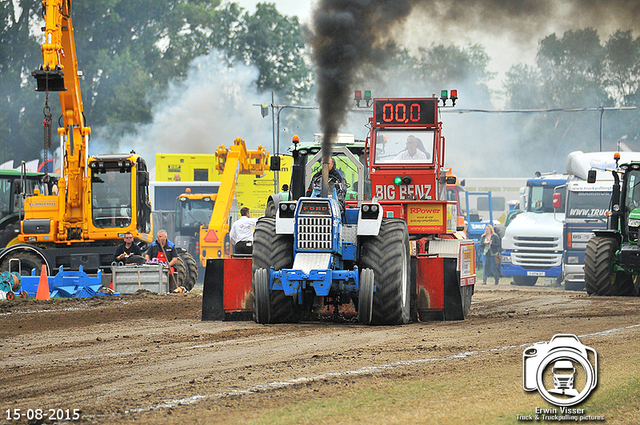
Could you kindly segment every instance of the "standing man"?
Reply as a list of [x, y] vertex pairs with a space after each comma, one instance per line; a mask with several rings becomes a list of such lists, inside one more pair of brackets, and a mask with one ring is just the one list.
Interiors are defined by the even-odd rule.
[[174, 270], [173, 266], [177, 263], [178, 257], [174, 244], [167, 239], [167, 230], [162, 229], [157, 232], [157, 240], [152, 243], [145, 255], [147, 261], [154, 259], [161, 261], [166, 262], [170, 268], [169, 276], [170, 286], [169, 290], [172, 292], [176, 289]]
[[253, 235], [257, 220], [258, 219], [250, 218], [250, 211], [248, 207], [244, 207], [240, 209], [241, 218], [233, 224], [229, 235], [231, 242], [234, 247], [234, 253], [243, 254], [252, 254], [253, 242]]
[[134, 243], [134, 238], [132, 233], [129, 231], [124, 234], [124, 242], [116, 248], [114, 255], [114, 261], [117, 262], [124, 261], [122, 262], [128, 263], [127, 259], [133, 255], [142, 256], [142, 253], [138, 245]]

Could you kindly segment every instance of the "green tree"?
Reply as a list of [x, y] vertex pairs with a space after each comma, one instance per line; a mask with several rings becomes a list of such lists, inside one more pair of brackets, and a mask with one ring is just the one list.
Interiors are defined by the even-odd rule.
[[41, 2], [34, 0], [23, 0], [16, 9], [12, 1], [0, 1], [0, 20], [3, 24], [0, 28], [0, 135], [0, 142], [3, 146], [0, 150], [0, 163], [10, 160], [29, 160], [37, 157], [43, 145], [42, 121], [43, 117], [42, 111], [43, 103], [35, 89], [30, 73], [42, 59], [39, 46], [29, 35], [30, 17], [41, 11]]
[[[272, 4], [261, 4], [254, 15], [246, 13], [235, 3], [220, 4], [219, 0], [94, 0], [90, 2], [75, 1], [71, 6], [79, 67], [84, 73], [81, 83], [86, 122], [94, 128], [94, 137], [100, 137], [100, 128], [115, 128], [120, 132], [151, 120], [153, 105], [162, 101], [169, 81], [186, 77], [192, 60], [217, 48], [227, 54], [230, 66], [239, 61], [260, 68], [260, 78], [256, 82], [257, 88], [282, 92], [296, 99], [305, 94], [310, 84], [311, 72], [302, 58], [304, 44], [298, 19], [281, 16]], [[44, 95], [34, 91], [35, 84], [29, 73], [41, 64], [40, 44], [43, 36], [38, 31], [32, 36], [29, 31], [41, 23], [42, 3], [38, 0], [0, 1], [0, 17], [5, 24], [0, 28], [0, 130], [6, 139], [1, 156], [28, 160], [40, 151], [42, 144], [42, 110]], [[51, 94], [50, 102], [55, 122], [59, 109], [57, 95]], [[16, 15], [15, 4], [21, 12]]]
[[291, 101], [297, 102], [309, 91], [312, 81], [311, 71], [304, 59], [305, 42], [297, 16], [288, 17], [279, 13], [273, 3], [258, 3], [254, 14], [247, 13], [241, 14], [241, 10], [234, 2], [220, 9], [217, 24], [218, 31], [212, 33], [213, 46], [223, 49], [229, 57], [248, 65], [254, 65], [259, 69], [259, 75], [255, 85], [262, 91], [272, 90], [284, 95]]

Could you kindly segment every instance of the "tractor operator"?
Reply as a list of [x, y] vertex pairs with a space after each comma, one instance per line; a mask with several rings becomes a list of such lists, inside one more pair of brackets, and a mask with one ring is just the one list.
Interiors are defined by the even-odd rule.
[[134, 255], [138, 256], [142, 256], [142, 252], [138, 245], [134, 243], [134, 238], [132, 233], [129, 231], [124, 234], [124, 240], [122, 244], [117, 247], [114, 256], [114, 262], [124, 261], [125, 263], [129, 263], [128, 258]]
[[[340, 188], [344, 195], [346, 192], [344, 181], [342, 176], [335, 166], [335, 158], [331, 157], [330, 156], [328, 166], [329, 164], [329, 179], [333, 179], [339, 184]], [[311, 182], [307, 191], [307, 196], [310, 196], [314, 188], [315, 183], [314, 182], [322, 178], [322, 167], [321, 169], [312, 176]]]

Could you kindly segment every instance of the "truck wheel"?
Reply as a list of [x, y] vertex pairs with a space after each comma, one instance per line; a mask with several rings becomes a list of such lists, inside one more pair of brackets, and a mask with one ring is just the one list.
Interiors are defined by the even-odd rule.
[[373, 303], [374, 285], [374, 274], [373, 270], [366, 268], [360, 272], [360, 285], [358, 295], [358, 321], [362, 324], [371, 324]]
[[374, 273], [375, 290], [373, 298], [372, 317], [371, 324], [382, 325], [394, 325], [407, 323], [410, 319], [410, 250], [408, 232], [406, 222], [400, 219], [387, 219], [383, 218], [378, 236], [367, 238], [362, 243], [362, 267], [372, 269]]
[[513, 276], [514, 281], [515, 285], [520, 286], [534, 286], [537, 281], [538, 277], [526, 276]]
[[472, 297], [474, 293], [474, 285], [466, 285], [460, 287], [461, 297], [462, 302], [463, 314], [464, 318], [466, 318], [469, 312], [471, 307]]
[[169, 287], [170, 292], [179, 287], [182, 286], [184, 287], [184, 283], [187, 276], [187, 270], [185, 264], [179, 255], [177, 261], [174, 265], [174, 273], [175, 287], [171, 289], [171, 282]]
[[265, 324], [270, 323], [271, 310], [271, 306], [269, 284], [269, 270], [267, 269], [261, 268], [256, 270], [253, 276], [252, 288], [253, 292], [254, 320], [259, 324]]
[[611, 238], [593, 237], [588, 241], [585, 253], [585, 263], [584, 267], [585, 277], [585, 286], [586, 290], [589, 295], [609, 296], [614, 295], [613, 290], [613, 283], [616, 279], [616, 275], [611, 273], [611, 265], [616, 247], [615, 241]]
[[30, 276], [32, 269], [36, 268], [36, 275], [39, 276], [41, 272], [42, 267], [45, 263], [44, 259], [39, 255], [33, 252], [21, 251], [7, 254], [0, 263], [0, 271], [13, 271], [17, 272], [19, 270], [9, 270], [9, 265], [10, 259], [19, 259], [21, 264], [21, 276]]
[[[278, 235], [275, 231], [275, 218], [261, 217], [257, 222], [254, 234], [252, 273], [255, 275], [256, 270], [261, 269], [268, 269], [273, 266], [275, 271], [283, 269], [291, 268], [293, 264], [293, 239], [292, 235]], [[269, 323], [292, 322], [297, 322], [300, 316], [298, 307], [294, 296], [286, 296], [283, 291], [273, 291], [269, 290], [270, 306], [270, 313]]]
[[0, 231], [0, 248], [6, 247], [7, 245], [19, 235], [20, 230], [20, 226], [19, 222], [15, 222], [8, 224], [5, 228]]
[[192, 290], [196, 283], [198, 275], [198, 265], [196, 261], [192, 255], [189, 252], [185, 251], [181, 253], [180, 252], [179, 256], [185, 266], [186, 270], [186, 276], [182, 286], [188, 291]]
[[568, 291], [581, 291], [585, 289], [585, 285], [583, 283], [579, 282], [569, 282], [565, 281], [564, 286], [565, 290]]

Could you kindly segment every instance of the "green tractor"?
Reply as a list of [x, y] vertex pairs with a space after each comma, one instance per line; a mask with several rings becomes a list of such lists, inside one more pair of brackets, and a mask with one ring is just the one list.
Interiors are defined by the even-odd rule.
[[25, 197], [33, 195], [36, 188], [42, 194], [46, 195], [50, 194], [57, 181], [57, 176], [43, 173], [28, 172], [17, 170], [0, 170], [0, 248], [4, 248], [17, 237], [20, 231], [20, 223], [23, 213], [23, 205]]
[[[365, 200], [371, 200], [371, 188], [368, 178], [368, 170], [366, 166], [365, 153], [366, 144], [364, 140], [356, 140], [352, 134], [338, 134], [334, 143], [333, 156], [336, 162], [336, 168], [345, 181], [346, 187], [345, 201], [355, 201], [359, 205]], [[281, 201], [289, 201], [304, 196], [307, 186], [311, 180], [311, 176], [320, 169], [322, 133], [315, 133], [313, 142], [299, 143], [296, 135], [294, 138], [293, 145], [290, 149], [293, 158], [294, 168], [291, 175], [291, 182], [306, 182], [305, 184], [283, 185], [283, 192], [278, 193], [270, 196], [267, 203], [265, 215], [269, 217], [275, 217], [278, 206]], [[364, 184], [362, 192], [358, 190], [359, 184]]]
[[[614, 182], [610, 206], [610, 213], [606, 229], [594, 231], [595, 236], [590, 239], [586, 247], [584, 272], [586, 289], [589, 295], [610, 296], [638, 296], [640, 291], [638, 275], [640, 274], [640, 250], [639, 239], [640, 217], [640, 162], [634, 161], [618, 165], [619, 153], [614, 156], [616, 162], [616, 168], [611, 171], [614, 178]], [[589, 170], [588, 183], [595, 183], [597, 176], [597, 170]]]

